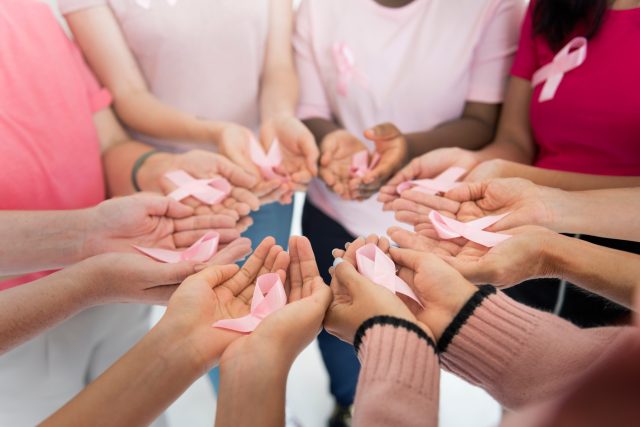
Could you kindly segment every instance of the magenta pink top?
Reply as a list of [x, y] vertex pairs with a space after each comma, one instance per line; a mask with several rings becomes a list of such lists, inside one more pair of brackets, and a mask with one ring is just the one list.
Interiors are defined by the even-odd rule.
[[[532, 131], [539, 150], [535, 165], [543, 168], [584, 173], [624, 176], [640, 176], [640, 90], [638, 78], [640, 69], [640, 8], [627, 10], [608, 10], [601, 30], [588, 42], [586, 62], [565, 74], [552, 100], [540, 102], [539, 98], [543, 85], [535, 86], [531, 102], [530, 119]], [[512, 75], [530, 81], [535, 72], [552, 61], [556, 54], [542, 36], [533, 35], [531, 6], [523, 25], [519, 48], [512, 70]]]

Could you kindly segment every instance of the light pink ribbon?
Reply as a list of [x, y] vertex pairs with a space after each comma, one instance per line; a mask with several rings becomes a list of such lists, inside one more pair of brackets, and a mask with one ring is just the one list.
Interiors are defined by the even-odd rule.
[[493, 216], [489, 216], [465, 223], [456, 220], [445, 216], [436, 211], [430, 211], [429, 218], [435, 229], [439, 237], [444, 240], [448, 240], [460, 237], [464, 237], [468, 240], [487, 247], [493, 247], [513, 237], [509, 235], [484, 231], [485, 229], [498, 222], [510, 213]]
[[366, 76], [356, 68], [355, 59], [353, 52], [345, 43], [334, 43], [332, 50], [334, 60], [338, 73], [338, 79], [337, 90], [339, 94], [344, 97], [348, 96], [349, 88], [352, 81], [356, 81], [361, 86], [366, 89], [370, 86]]
[[235, 319], [225, 319], [215, 322], [212, 326], [218, 328], [231, 330], [244, 333], [253, 332], [265, 317], [287, 305], [287, 296], [282, 283], [280, 277], [277, 273], [268, 273], [258, 277], [255, 288], [249, 314], [243, 317]]
[[[153, 0], [135, 0], [136, 4], [143, 8], [148, 9], [150, 8], [152, 1]], [[179, 0], [165, 0], [165, 2], [171, 6], [174, 6], [177, 2]]]
[[554, 58], [551, 63], [544, 66], [535, 73], [532, 78], [532, 86], [534, 87], [545, 82], [539, 98], [539, 102], [544, 102], [553, 99], [566, 73], [582, 65], [585, 61], [587, 57], [587, 50], [588, 42], [586, 38], [582, 37], [576, 37], [569, 42]]
[[266, 152], [258, 140], [252, 137], [250, 141], [250, 156], [252, 161], [260, 170], [264, 177], [270, 180], [275, 179], [287, 179], [286, 177], [275, 172], [275, 168], [281, 165], [283, 160], [282, 152], [281, 150], [279, 141], [275, 138], [270, 147], [268, 152]]
[[439, 193], [445, 193], [455, 187], [459, 179], [467, 173], [467, 170], [459, 167], [451, 167], [433, 179], [424, 179], [407, 181], [402, 183], [397, 186], [396, 190], [399, 195], [406, 190], [413, 189], [428, 194], [435, 195]]
[[178, 263], [184, 261], [192, 261], [202, 263], [209, 261], [217, 252], [220, 236], [218, 232], [214, 231], [210, 231], [187, 249], [183, 251], [178, 251], [155, 248], [146, 248], [133, 245], [134, 248], [152, 258], [167, 263]]
[[167, 196], [175, 200], [180, 201], [188, 197], [192, 196], [204, 203], [210, 205], [218, 204], [228, 196], [231, 192], [232, 188], [229, 182], [223, 178], [201, 179], [196, 179], [183, 170], [177, 170], [165, 174], [165, 177], [175, 185], [179, 187]]
[[412, 299], [422, 306], [421, 303], [413, 291], [406, 282], [397, 276], [395, 263], [375, 244], [367, 244], [356, 251], [356, 259], [358, 270], [361, 274], [376, 284], [384, 287], [394, 293], [400, 293]]
[[357, 177], [363, 177], [370, 171], [376, 167], [380, 160], [380, 154], [376, 152], [373, 153], [371, 157], [371, 161], [369, 161], [369, 152], [366, 150], [362, 150], [354, 155], [352, 159], [352, 163], [350, 169], [350, 175]]

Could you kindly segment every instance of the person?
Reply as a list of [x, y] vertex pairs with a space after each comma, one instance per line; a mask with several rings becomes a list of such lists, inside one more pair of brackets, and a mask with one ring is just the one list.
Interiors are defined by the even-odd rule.
[[[119, 118], [137, 138], [159, 148], [178, 151], [196, 147], [219, 152], [256, 177], [255, 191], [265, 204], [279, 200], [285, 204], [270, 203], [253, 214], [253, 225], [244, 236], [257, 242], [270, 235], [284, 246], [290, 232], [292, 212], [291, 199], [293, 191], [305, 189], [308, 182], [316, 172], [317, 150], [311, 134], [293, 115], [298, 96], [298, 86], [291, 50], [292, 0], [255, 1], [242, 4], [232, 0], [216, 1], [145, 2], [124, 0], [60, 0], [58, 5], [77, 41], [98, 78], [113, 93], [115, 110]], [[261, 177], [249, 154], [250, 141], [257, 132], [266, 150], [277, 137], [284, 156], [281, 172], [288, 174], [289, 180]]]
[[[494, 142], [481, 150], [445, 149], [433, 151], [418, 159], [397, 174], [381, 192], [380, 201], [390, 203], [397, 198], [396, 186], [402, 182], [418, 178], [432, 178], [452, 165], [471, 170], [485, 160], [502, 159], [479, 166], [490, 170], [493, 174], [482, 173], [480, 179], [523, 175], [539, 184], [573, 190], [638, 186], [640, 174], [640, 153], [636, 142], [639, 129], [635, 116], [640, 104], [640, 98], [629, 94], [629, 88], [635, 84], [640, 62], [636, 57], [625, 65], [614, 59], [621, 52], [638, 50], [638, 25], [639, 13], [637, 1], [578, 1], [535, 0], [531, 3], [525, 20], [497, 135]], [[627, 311], [604, 300], [584, 293], [572, 286], [561, 286], [558, 280], [537, 280], [509, 291], [511, 295], [536, 307], [555, 312], [581, 326], [595, 326], [623, 321], [629, 316]], [[541, 82], [539, 71], [553, 62], [560, 63], [566, 53], [577, 60], [574, 67]], [[629, 242], [580, 236], [589, 242], [640, 254], [640, 245]], [[603, 75], [615, 75], [616, 79], [605, 86], [601, 84]], [[506, 161], [538, 166], [538, 169], [515, 167]], [[559, 85], [552, 84], [561, 77]]]
[[[325, 280], [329, 279], [325, 272], [331, 265], [330, 251], [359, 235], [382, 234], [394, 222], [391, 214], [381, 212], [381, 206], [373, 197], [380, 187], [412, 157], [439, 147], [452, 146], [479, 148], [492, 140], [508, 68], [517, 43], [517, 32], [524, 9], [524, 1], [468, 1], [463, 6], [444, 1], [428, 2], [417, 0], [363, 0], [348, 2], [330, 0], [302, 1], [297, 15], [294, 42], [296, 61], [301, 82], [301, 98], [298, 115], [313, 132], [320, 147], [320, 178], [311, 183], [303, 215], [303, 233], [310, 238]], [[320, 348], [331, 379], [329, 388], [337, 403], [331, 424], [338, 426], [347, 423], [357, 380], [358, 362], [350, 347], [326, 333], [319, 336]], [[361, 177], [349, 174], [354, 154], [375, 148], [380, 157], [379, 163]]]
[[[7, 0], [0, 3], [0, 39], [4, 40], [0, 54], [0, 85], [2, 92], [0, 103], [0, 132], [3, 142], [0, 148], [0, 186], [2, 193], [0, 209], [11, 211], [74, 210], [95, 206], [109, 196], [132, 193], [135, 180], [139, 188], [148, 191], [161, 191], [166, 184], [162, 177], [171, 170], [182, 169], [199, 179], [222, 174], [235, 188], [225, 204], [215, 209], [196, 207], [195, 211], [207, 230], [217, 213], [232, 215], [236, 230], [225, 234], [228, 239], [237, 238], [244, 225], [238, 219], [258, 207], [258, 200], [248, 189], [255, 185], [255, 179], [223, 157], [211, 153], [193, 152], [179, 154], [160, 153], [141, 162], [152, 149], [146, 145], [129, 139], [109, 110], [110, 96], [97, 83], [83, 61], [79, 51], [62, 30], [48, 6], [37, 1]], [[125, 304], [90, 308], [0, 357], [0, 425], [34, 425], [49, 415], [100, 373], [142, 336], [148, 328], [148, 306]], [[16, 271], [19, 277], [3, 281], [2, 288], [14, 287], [43, 277], [50, 272], [22, 274]], [[62, 232], [57, 228], [28, 231], [32, 239]], [[32, 272], [60, 265], [31, 266]], [[117, 212], [116, 217], [124, 222], [127, 217]], [[29, 241], [23, 235], [15, 239]]]

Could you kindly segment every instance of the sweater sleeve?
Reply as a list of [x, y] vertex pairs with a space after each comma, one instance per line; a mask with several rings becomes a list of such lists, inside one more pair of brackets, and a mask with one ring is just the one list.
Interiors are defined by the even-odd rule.
[[429, 427], [438, 425], [439, 363], [434, 344], [428, 336], [414, 324], [399, 319], [388, 317], [376, 317], [364, 323], [357, 336], [356, 349], [362, 364], [355, 396], [353, 426], [414, 426]]
[[524, 405], [538, 402], [566, 391], [583, 373], [624, 342], [628, 334], [633, 333], [633, 328], [609, 327], [582, 329], [554, 315], [533, 309], [518, 303], [489, 286], [485, 286], [471, 299], [441, 337], [439, 347], [443, 367], [466, 380], [483, 388], [507, 408], [519, 408]]

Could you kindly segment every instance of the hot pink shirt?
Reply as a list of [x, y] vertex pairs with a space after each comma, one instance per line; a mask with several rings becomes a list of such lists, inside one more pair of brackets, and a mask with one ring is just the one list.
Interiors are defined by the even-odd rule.
[[[467, 101], [501, 103], [512, 57], [517, 45], [518, 33], [525, 7], [523, 0], [416, 0], [401, 8], [384, 7], [372, 0], [304, 0], [298, 12], [294, 42], [301, 89], [300, 118], [333, 118], [352, 134], [360, 136], [366, 128], [385, 122], [393, 122], [405, 133], [423, 131], [460, 117]], [[383, 211], [375, 196], [364, 202], [343, 201], [317, 179], [310, 186], [309, 195], [312, 202], [354, 235], [385, 234], [390, 225], [401, 225], [394, 220], [393, 213]], [[336, 44], [347, 45], [355, 61], [355, 71], [348, 84], [346, 96], [339, 92], [340, 78], [332, 50]]]
[[[638, 77], [640, 73], [640, 8], [628, 10], [608, 10], [601, 30], [588, 43], [586, 61], [579, 67], [566, 73], [553, 99], [544, 103], [538, 100], [543, 84], [535, 87], [531, 102], [530, 118], [532, 131], [539, 150], [535, 165], [543, 168], [594, 174], [640, 176], [640, 89]], [[555, 54], [542, 36], [533, 36], [531, 8], [523, 25], [520, 45], [512, 71], [514, 76], [530, 80], [535, 72], [554, 58]]]
[[[0, 210], [59, 210], [83, 208], [97, 204], [106, 198], [98, 136], [92, 120], [93, 113], [107, 107], [110, 102], [109, 94], [100, 88], [84, 63], [78, 49], [66, 36], [47, 5], [31, 0], [1, 0], [0, 8]], [[14, 281], [0, 283], [0, 289], [32, 280], [40, 276], [31, 275]]]

